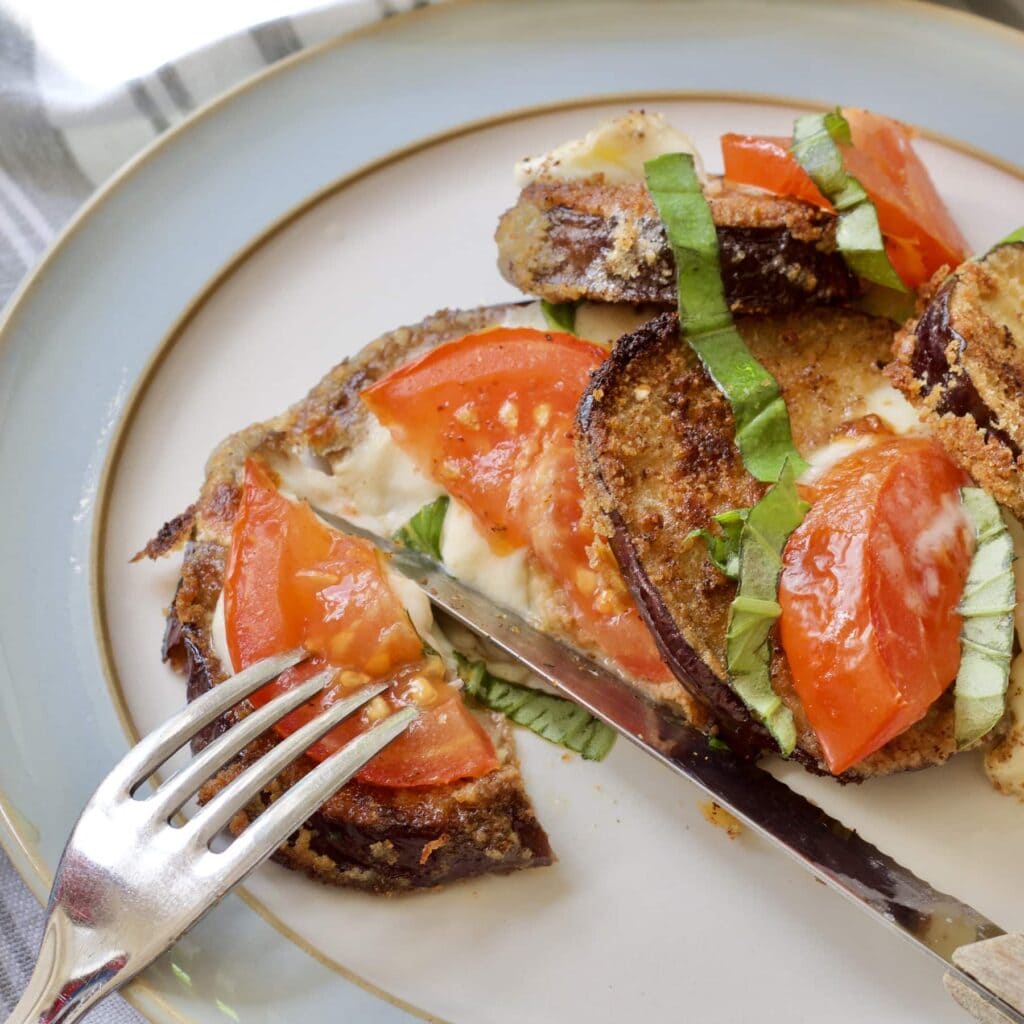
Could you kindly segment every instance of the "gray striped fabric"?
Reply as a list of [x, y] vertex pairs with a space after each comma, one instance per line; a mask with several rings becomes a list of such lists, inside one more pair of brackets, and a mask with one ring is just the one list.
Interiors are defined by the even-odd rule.
[[[60, 4], [31, 0], [0, 0], [0, 305], [6, 301], [43, 250], [89, 194], [146, 144], [200, 105], [251, 74], [299, 50], [366, 23], [424, 4], [428, 0], [351, 0], [315, 7], [301, 0], [281, 0], [276, 6], [289, 15], [254, 27], [244, 27], [222, 38], [206, 37], [199, 31], [186, 35], [199, 46], [183, 54], [157, 49], [163, 25], [158, 15], [145, 19], [150, 36], [133, 38], [137, 25], [118, 38], [118, 54], [151, 53], [168, 61], [140, 69], [126, 60], [123, 67], [135, 77], [113, 82], [98, 56], [77, 62], [61, 29]], [[96, 25], [103, 26], [102, 9], [114, 3], [91, 3]], [[82, 43], [109, 44], [99, 30], [95, 39], [86, 38]], [[246, 4], [228, 5], [244, 13]]]
[[[0, 0], [0, 304], [5, 303], [45, 248], [94, 189], [146, 144], [201, 104], [252, 73], [299, 50], [357, 26], [423, 4], [428, 0], [351, 0], [315, 7], [300, 0], [280, 0], [280, 18], [255, 26], [219, 24], [220, 32], [161, 32], [175, 22], [176, 4], [138, 4], [147, 10], [145, 31], [135, 26], [118, 36], [118, 50], [102, 56], [154, 55], [146, 67], [124, 65], [125, 77], [111, 81], [110, 61], [100, 62], [96, 44], [110, 41], [101, 31], [76, 41], [81, 48], [68, 53], [65, 12], [58, 3], [35, 0]], [[23, 988], [34, 961], [43, 915], [5, 857], [0, 853], [0, 1009], [8, 1012]], [[944, 0], [946, 6], [967, 10], [1024, 30], [1024, 0]], [[139, 1022], [143, 1019], [118, 997], [94, 1009], [90, 1019], [114, 1022]], [[88, 5], [90, 21], [103, 28], [103, 10], [116, 5], [93, 0]], [[178, 40], [186, 37], [193, 42], [181, 52], [156, 50], [162, 38]], [[246, 3], [210, 5], [211, 17], [218, 6], [243, 13]]]

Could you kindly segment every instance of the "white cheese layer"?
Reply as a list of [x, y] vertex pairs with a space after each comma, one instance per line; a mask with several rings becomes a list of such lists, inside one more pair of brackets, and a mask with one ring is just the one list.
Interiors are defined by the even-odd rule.
[[226, 671], [232, 672], [236, 670], [230, 657], [227, 641], [223, 590], [218, 597], [211, 623], [211, 641], [213, 652], [221, 663], [222, 668]]
[[864, 398], [865, 414], [874, 414], [886, 423], [895, 434], [903, 434], [922, 429], [919, 414], [903, 394], [884, 380]]
[[369, 417], [364, 438], [332, 466], [330, 473], [294, 458], [272, 459], [271, 466], [281, 477], [281, 491], [293, 497], [306, 499], [315, 506], [349, 519], [357, 525], [389, 537], [422, 508], [444, 493], [443, 489], [421, 473], [404, 451], [394, 443], [388, 430], [373, 417]]
[[690, 137], [671, 126], [661, 114], [641, 111], [631, 111], [625, 115], [609, 120], [591, 131], [583, 138], [567, 142], [540, 156], [528, 157], [515, 164], [515, 181], [520, 188], [535, 182], [561, 183], [587, 179], [600, 174], [607, 184], [626, 184], [644, 181], [644, 163], [666, 153], [684, 152], [693, 155], [698, 176], [703, 183], [706, 179], [702, 162]]
[[446, 514], [441, 536], [441, 556], [446, 569], [455, 577], [476, 589], [492, 600], [527, 617], [530, 610], [530, 591], [529, 572], [525, 550], [521, 549], [506, 555], [494, 554], [486, 537], [478, 527], [470, 511], [454, 498], [450, 503]]
[[[902, 394], [885, 381], [864, 397], [862, 407], [853, 415], [857, 416], [876, 415], [895, 434], [902, 435], [921, 428], [917, 412]], [[811, 467], [800, 478], [801, 483], [813, 483], [839, 462], [854, 452], [885, 439], [885, 435], [864, 434], [851, 437], [845, 436], [833, 440], [809, 453], [805, 458]]]
[[580, 337], [590, 341], [609, 346], [619, 338], [633, 331], [662, 311], [651, 307], [616, 304], [583, 302], [576, 308], [575, 331]]

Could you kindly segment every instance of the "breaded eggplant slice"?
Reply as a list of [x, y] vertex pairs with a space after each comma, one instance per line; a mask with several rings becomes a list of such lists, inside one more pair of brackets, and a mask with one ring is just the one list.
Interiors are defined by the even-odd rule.
[[[764, 728], [753, 719], [726, 682], [726, 631], [729, 607], [737, 586], [710, 562], [703, 539], [688, 537], [692, 530], [709, 525], [714, 514], [755, 503], [766, 489], [745, 470], [735, 443], [732, 409], [680, 336], [676, 315], [668, 312], [621, 339], [594, 378], [578, 409], [577, 456], [588, 511], [609, 543], [669, 666], [692, 694], [713, 712], [723, 736], [740, 752], [753, 756], [778, 749]], [[891, 322], [854, 312], [822, 309], [765, 317], [737, 318], [737, 327], [753, 353], [779, 381], [789, 410], [796, 446], [806, 453], [826, 443], [838, 431], [879, 430], [883, 423], [866, 412], [865, 397], [886, 382], [880, 369], [891, 346]], [[922, 721], [840, 777], [846, 782], [942, 763], [955, 752], [952, 703], [946, 693]], [[817, 739], [796, 696], [785, 655], [776, 643], [772, 666], [773, 686], [794, 713], [799, 740], [794, 756], [811, 771], [828, 774]]]
[[[389, 894], [428, 887], [465, 877], [550, 864], [555, 858], [527, 797], [506, 719], [488, 715], [487, 722], [502, 765], [484, 778], [426, 789], [392, 789], [351, 782], [335, 795], [275, 854], [275, 860], [329, 883]], [[345, 452], [363, 436], [368, 415], [357, 397], [361, 389], [407, 359], [432, 346], [501, 322], [509, 306], [440, 314], [412, 328], [404, 328], [383, 336], [355, 357], [334, 368], [305, 398], [282, 416], [238, 433], [219, 446], [208, 461], [206, 480], [196, 505], [164, 527], [143, 553], [153, 558], [187, 541], [182, 574], [169, 614], [163, 656], [187, 675], [189, 701], [218, 684], [228, 675], [215, 652], [211, 629], [215, 609], [222, 588], [232, 529], [239, 503], [242, 468], [247, 457], [329, 459]], [[260, 811], [315, 766], [307, 757], [293, 766], [231, 822], [237, 835]], [[200, 800], [208, 800], [276, 740], [263, 736], [202, 790]], [[252, 710], [246, 703], [213, 724], [194, 746], [198, 749]]]
[[957, 462], [989, 493], [1019, 518], [1024, 518], [1024, 242], [997, 246], [980, 261], [966, 262], [940, 285], [919, 318], [910, 322], [897, 334], [894, 350], [895, 360], [886, 372], [892, 381], [920, 411], [923, 418]]
[[[538, 182], [524, 188], [516, 205], [502, 216], [496, 234], [501, 275], [522, 291], [556, 303], [580, 300], [655, 304], [667, 309], [676, 306], [675, 262], [660, 219], [644, 184], [607, 185], [597, 180], [563, 183]], [[854, 299], [861, 290], [836, 247], [834, 214], [801, 201], [746, 190], [714, 181], [705, 189], [717, 230], [726, 295], [734, 313], [773, 313]]]

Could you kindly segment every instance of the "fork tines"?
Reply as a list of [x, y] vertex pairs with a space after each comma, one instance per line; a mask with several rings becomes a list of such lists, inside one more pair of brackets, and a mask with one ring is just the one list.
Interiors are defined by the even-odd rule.
[[[218, 888], [223, 893], [281, 844], [327, 799], [417, 717], [416, 708], [406, 707], [385, 718], [324, 760], [263, 812], [217, 859]], [[309, 656], [302, 648], [256, 662], [212, 689], [140, 741], [102, 783], [93, 800], [129, 801], [154, 771], [212, 721], [279, 675]], [[366, 686], [342, 698], [279, 743], [229, 783], [178, 830], [195, 853], [207, 848], [214, 837], [256, 796], [286, 768], [346, 718], [388, 688], [386, 681]], [[166, 824], [213, 775], [256, 738], [329, 685], [336, 674], [331, 668], [274, 697], [206, 746], [191, 762], [142, 800], [154, 829]]]

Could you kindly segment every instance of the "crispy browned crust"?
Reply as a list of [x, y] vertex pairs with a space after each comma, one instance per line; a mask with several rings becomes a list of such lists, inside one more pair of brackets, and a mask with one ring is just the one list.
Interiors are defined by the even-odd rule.
[[185, 544], [193, 530], [195, 515], [195, 505], [190, 505], [184, 511], [165, 523], [151, 540], [138, 552], [132, 557], [132, 563], [144, 558], [155, 559], [160, 558], [181, 547]]
[[[676, 302], [675, 263], [654, 205], [644, 185], [609, 185], [593, 180], [560, 184], [534, 183], [523, 190], [516, 205], [502, 215], [496, 234], [501, 275], [524, 292], [555, 302], [580, 300], [655, 304], [672, 308]], [[726, 294], [735, 313], [778, 312], [814, 304], [849, 300], [859, 294], [859, 286], [836, 249], [834, 215], [797, 200], [752, 192], [716, 183], [708, 188], [708, 199], [717, 229]]]
[[[680, 338], [675, 314], [665, 314], [617, 342], [612, 355], [595, 376], [580, 406], [576, 449], [587, 505], [600, 533], [607, 537], [670, 666], [685, 685], [711, 710], [734, 748], [751, 756], [776, 749], [766, 731], [752, 719], [726, 682], [725, 638], [729, 606], [736, 586], [709, 561], [703, 540], [687, 538], [692, 530], [708, 525], [716, 513], [753, 504], [765, 489], [744, 470], [735, 442], [731, 408]], [[884, 380], [880, 370], [892, 342], [889, 322], [848, 311], [817, 310], [769, 317], [739, 318], [736, 325], [754, 354], [781, 383], [798, 448], [808, 451], [826, 442], [840, 425], [865, 414], [861, 399]], [[943, 762], [955, 752], [950, 705], [941, 700], [922, 722], [843, 775], [844, 782]], [[772, 669], [774, 685], [795, 716], [799, 734], [797, 757], [810, 770], [828, 774], [818, 744], [795, 693], [785, 656], [777, 644]]]
[[999, 246], [981, 262], [967, 262], [941, 284], [918, 319], [910, 321], [897, 334], [894, 348], [895, 360], [886, 372], [891, 380], [922, 413], [925, 420], [950, 453], [975, 480], [1020, 519], [1024, 515], [1024, 248], [1024, 244]]
[[[433, 886], [464, 877], [549, 864], [555, 859], [524, 788], [510, 733], [503, 719], [488, 716], [502, 766], [482, 779], [422, 790], [395, 790], [352, 782], [330, 800], [274, 856], [278, 861], [328, 883], [391, 894]], [[418, 325], [391, 332], [365, 348], [359, 355], [335, 367], [305, 398], [280, 417], [236, 433], [217, 448], [208, 461], [206, 481], [195, 507], [190, 537], [164, 640], [164, 657], [187, 676], [189, 701], [221, 682], [227, 676], [213, 649], [210, 624], [222, 588], [233, 523], [238, 510], [241, 470], [249, 454], [268, 458], [296, 452], [326, 459], [344, 452], [362, 436], [366, 422], [358, 391], [410, 356], [444, 341], [498, 323], [510, 307], [500, 306], [465, 312], [441, 312]], [[257, 799], [231, 825], [236, 833], [314, 765], [304, 758]], [[205, 788], [200, 798], [208, 799], [275, 741], [266, 736], [252, 745]], [[209, 727], [193, 746], [199, 749], [252, 710], [246, 702]], [[166, 533], [180, 540], [180, 530], [165, 528], [149, 548], [158, 554], [170, 546], [159, 539]]]

